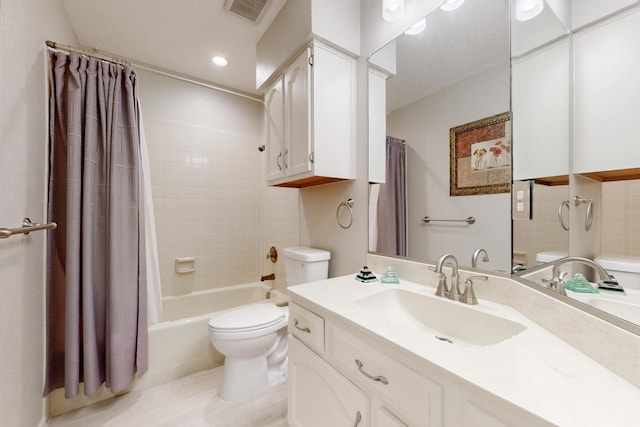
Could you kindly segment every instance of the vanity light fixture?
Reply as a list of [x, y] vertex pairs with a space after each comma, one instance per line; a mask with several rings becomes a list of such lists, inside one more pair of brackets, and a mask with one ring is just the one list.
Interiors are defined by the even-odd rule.
[[422, 18], [422, 19], [411, 27], [406, 31], [405, 32], [406, 35], [416, 35], [422, 33], [426, 28], [426, 18]]
[[224, 67], [228, 65], [228, 63], [227, 59], [221, 56], [215, 56], [212, 58], [212, 62], [216, 65], [222, 67]]
[[440, 8], [441, 10], [446, 11], [451, 11], [456, 9], [460, 7], [464, 2], [464, 0], [447, 0]]
[[382, 14], [384, 20], [389, 21], [397, 21], [403, 16], [404, 12], [404, 0], [383, 0], [382, 5], [383, 9]]
[[541, 13], [544, 8], [544, 0], [516, 0], [516, 19], [519, 21], [526, 21], [531, 19]]

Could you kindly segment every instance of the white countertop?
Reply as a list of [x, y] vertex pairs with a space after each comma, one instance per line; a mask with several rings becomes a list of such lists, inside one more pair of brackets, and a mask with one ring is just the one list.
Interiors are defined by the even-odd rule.
[[472, 383], [503, 399], [562, 427], [569, 426], [583, 427], [588, 426], [640, 426], [640, 390], [594, 361], [510, 307], [479, 299], [479, 304], [471, 307], [527, 325], [525, 331], [499, 343], [484, 347], [451, 346], [447, 343], [421, 336], [419, 332], [400, 327], [381, 313], [374, 314], [357, 306], [353, 301], [392, 288], [397, 288], [433, 296], [434, 288], [402, 280], [400, 284], [393, 285], [377, 283], [365, 284], [356, 281], [353, 275], [289, 287], [290, 299], [321, 315], [334, 315], [385, 339], [418, 358], [437, 365], [447, 372]]

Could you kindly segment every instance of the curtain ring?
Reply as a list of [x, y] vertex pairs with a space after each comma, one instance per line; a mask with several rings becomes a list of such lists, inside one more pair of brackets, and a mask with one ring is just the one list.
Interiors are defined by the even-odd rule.
[[[350, 198], [346, 201], [344, 201], [340, 203], [337, 209], [336, 214], [336, 219], [339, 226], [344, 229], [347, 229], [351, 227], [353, 219], [353, 213], [352, 208], [354, 204], [354, 202], [352, 198]], [[340, 220], [340, 211], [343, 206], [347, 208], [349, 213], [349, 219], [347, 224], [345, 226]]]

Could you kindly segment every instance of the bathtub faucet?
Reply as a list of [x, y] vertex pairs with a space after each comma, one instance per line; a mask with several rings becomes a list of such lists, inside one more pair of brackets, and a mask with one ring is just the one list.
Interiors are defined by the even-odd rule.
[[262, 275], [260, 279], [260, 281], [271, 280], [275, 280], [275, 275], [276, 274], [272, 273], [267, 275]]

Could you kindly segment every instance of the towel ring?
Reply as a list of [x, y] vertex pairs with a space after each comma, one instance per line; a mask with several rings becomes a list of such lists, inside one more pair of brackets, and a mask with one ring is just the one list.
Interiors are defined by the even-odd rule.
[[[336, 219], [339, 226], [344, 229], [347, 229], [351, 227], [353, 219], [353, 213], [352, 209], [354, 202], [352, 198], [349, 199], [340, 203], [337, 209], [336, 214]], [[340, 217], [340, 212], [342, 207], [347, 207], [349, 214], [349, 219], [346, 225], [341, 222]]]

